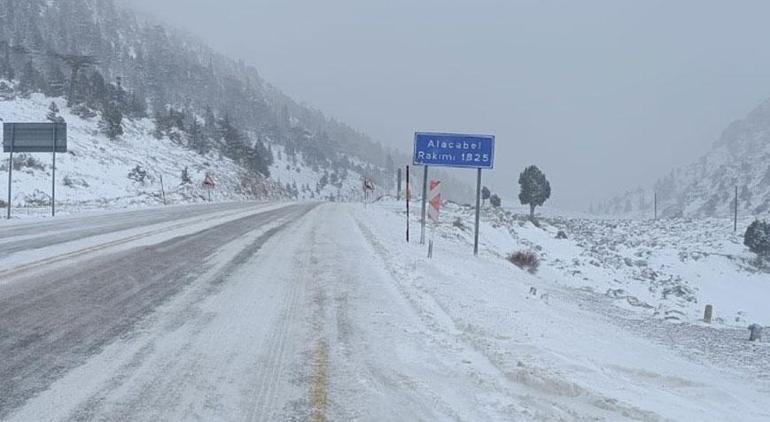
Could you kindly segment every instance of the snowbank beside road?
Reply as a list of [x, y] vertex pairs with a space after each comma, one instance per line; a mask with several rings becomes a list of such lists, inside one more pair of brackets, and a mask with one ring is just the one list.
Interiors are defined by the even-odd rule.
[[[450, 207], [437, 234], [434, 260], [425, 259], [426, 249], [414, 243], [406, 245], [403, 238], [404, 216], [397, 204], [356, 210], [359, 226], [378, 252], [404, 294], [429, 325], [455, 339], [456, 346], [480, 352], [511, 383], [498, 386], [501, 390], [520, 398], [519, 415], [532, 419], [570, 419], [588, 418], [654, 420], [664, 419], [685, 420], [766, 420], [770, 415], [762, 404], [769, 387], [770, 367], [760, 362], [769, 360], [767, 344], [753, 344], [735, 339], [732, 335], [713, 335], [699, 345], [714, 351], [690, 351], [676, 346], [677, 338], [661, 339], [655, 332], [636, 323], [637, 319], [647, 321], [664, 330], [670, 323], [650, 319], [652, 311], [613, 313], [600, 287], [613, 274], [613, 268], [592, 265], [597, 272], [569, 275], [571, 270], [558, 264], [570, 256], [581, 260], [586, 247], [577, 241], [556, 241], [554, 225], [541, 229], [525, 223], [511, 227], [495, 216], [482, 225], [482, 255], [474, 260], [472, 253], [472, 227], [469, 210]], [[539, 274], [535, 277], [503, 260], [506, 253], [521, 247], [535, 248], [545, 259]], [[582, 283], [595, 286], [596, 293], [574, 290]], [[413, 233], [420, 234], [417, 219], [413, 218]], [[681, 339], [683, 343], [693, 343], [690, 337]], [[758, 300], [752, 297], [741, 297], [745, 301]], [[593, 279], [594, 273], [607, 278]], [[668, 336], [677, 331], [665, 331]]]

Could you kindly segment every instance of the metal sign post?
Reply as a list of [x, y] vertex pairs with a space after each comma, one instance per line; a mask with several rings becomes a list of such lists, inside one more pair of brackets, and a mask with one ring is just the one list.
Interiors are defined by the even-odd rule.
[[407, 164], [406, 169], [406, 190], [405, 194], [406, 204], [406, 242], [409, 243], [410, 241], [410, 204], [411, 196], [410, 173], [410, 168]]
[[206, 173], [203, 183], [203, 187], [207, 190], [208, 194], [208, 201], [212, 203], [211, 192], [215, 187], [216, 183], [210, 173]]
[[420, 244], [424, 246], [425, 242], [426, 216], [427, 206], [428, 180], [428, 166], [423, 166], [423, 184], [422, 188], [421, 211], [421, 231]]
[[475, 224], [474, 243], [474, 255], [478, 257], [479, 247], [480, 218], [481, 200], [482, 169], [480, 167], [477, 171], [477, 179], [476, 202]]
[[67, 153], [67, 123], [3, 123], [3, 151], [10, 153], [9, 168], [8, 203], [7, 218], [11, 218], [12, 183], [13, 153], [53, 153], [52, 174], [52, 185], [51, 202], [52, 216], [55, 216], [56, 164], [56, 153]]
[[495, 137], [491, 135], [477, 135], [442, 133], [429, 133], [419, 132], [415, 134], [414, 147], [414, 164], [424, 166], [422, 229], [421, 245], [424, 243], [425, 219], [427, 188], [427, 167], [432, 166], [438, 166], [477, 169], [477, 177], [476, 209], [474, 243], [474, 254], [478, 255], [479, 243], [479, 235], [481, 200], [481, 174], [484, 169], [490, 170], [494, 168], [494, 155]]
[[53, 157], [52, 160], [52, 197], [51, 201], [52, 213], [52, 217], [55, 217], [55, 206], [56, 202], [55, 198], [56, 198], [55, 194], [56, 188], [56, 176], [55, 178], [56, 170], [56, 149], [57, 129], [56, 125], [53, 125], [52, 150]]
[[[15, 126], [11, 128], [10, 149], [9, 166], [8, 187], [8, 191], [7, 214], [7, 219], [11, 219], [12, 195], [12, 182], [13, 162], [13, 158], [15, 142]], [[5, 136], [4, 139], [5, 142]]]

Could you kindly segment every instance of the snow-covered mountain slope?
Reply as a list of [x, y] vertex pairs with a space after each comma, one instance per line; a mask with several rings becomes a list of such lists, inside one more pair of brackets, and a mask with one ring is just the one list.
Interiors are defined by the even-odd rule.
[[[210, 174], [218, 185], [211, 192], [211, 200], [288, 199], [350, 200], [360, 196], [360, 174], [348, 170], [334, 171], [308, 166], [301, 153], [292, 158], [285, 154], [283, 146], [268, 144], [274, 156], [269, 179], [255, 176], [214, 150], [203, 156], [183, 144], [164, 137], [158, 140], [154, 136], [155, 124], [149, 119], [125, 120], [125, 135], [110, 141], [98, 128], [99, 117], [83, 119], [73, 114], [62, 98], [48, 98], [41, 94], [34, 94], [27, 98], [16, 97], [10, 101], [0, 101], [0, 118], [4, 122], [28, 122], [45, 121], [49, 106], [53, 101], [60, 108], [60, 115], [68, 123], [69, 153], [57, 155], [56, 187], [59, 211], [65, 213], [82, 208], [139, 206], [162, 203], [164, 192], [167, 203], [208, 201], [209, 193], [202, 184], [206, 174]], [[52, 154], [15, 154], [14, 162], [12, 202], [17, 215], [43, 212], [50, 205]], [[6, 200], [8, 160], [7, 153], [0, 162], [0, 187], [2, 206]], [[142, 181], [141, 174], [131, 173], [137, 168], [147, 173]], [[185, 167], [190, 181], [182, 181]]]
[[[96, 206], [128, 206], [162, 202], [161, 176], [168, 202], [203, 201], [209, 195], [202, 187], [203, 178], [209, 171], [218, 183], [211, 196], [219, 200], [245, 199], [252, 196], [249, 189], [261, 189], [265, 195], [276, 192], [274, 188], [256, 180], [252, 186], [246, 187], [244, 172], [230, 160], [211, 154], [207, 156], [200, 155], [166, 138], [158, 140], [151, 135], [155, 125], [148, 119], [125, 122], [125, 135], [112, 142], [98, 130], [98, 118], [82, 119], [72, 114], [62, 99], [47, 98], [40, 94], [33, 94], [29, 99], [17, 98], [11, 101], [0, 101], [0, 118], [5, 122], [31, 122], [46, 121], [46, 113], [51, 102], [56, 102], [61, 110], [60, 116], [68, 123], [68, 154], [57, 154], [57, 202], [64, 212], [69, 207]], [[12, 204], [16, 207], [40, 207], [50, 204], [52, 154], [15, 154], [14, 161]], [[2, 159], [3, 176], [0, 185], [4, 202], [7, 191], [8, 153]], [[148, 173], [143, 181], [139, 178], [131, 179], [129, 175], [137, 166]], [[182, 183], [182, 172], [187, 167], [192, 183]]]
[[[79, 164], [95, 174], [80, 168], [72, 178], [88, 175], [106, 179], [104, 189], [91, 188], [75, 197], [61, 196], [62, 200], [74, 203], [100, 201], [145, 202], [159, 190], [159, 172], [167, 172], [172, 196], [186, 201], [204, 196], [195, 187], [205, 170], [222, 179], [220, 199], [255, 198], [281, 196], [300, 199], [351, 199], [352, 192], [358, 194], [364, 175], [378, 186], [388, 188], [394, 184], [396, 163], [403, 161], [398, 152], [384, 147], [358, 131], [308, 105], [300, 104], [263, 79], [254, 67], [219, 54], [197, 38], [170, 28], [150, 17], [139, 17], [126, 5], [110, 0], [72, 0], [65, 2], [0, 0], [0, 101], [4, 102], [0, 119], [21, 121], [42, 120], [51, 102], [33, 94], [42, 93], [58, 102], [60, 110], [65, 103], [71, 107], [61, 114], [72, 125], [71, 138], [90, 157]], [[151, 172], [139, 186], [125, 185], [126, 164], [138, 165]], [[32, 182], [31, 193], [14, 200], [24, 204], [43, 203], [47, 190]], [[194, 187], [175, 190], [182, 178], [180, 168], [188, 167]], [[106, 163], [114, 167], [114, 182], [106, 175], [113, 170], [100, 169]], [[191, 156], [185, 149], [197, 151], [201, 156]], [[33, 160], [31, 168], [46, 169]]]
[[710, 152], [693, 164], [673, 171], [658, 181], [652, 189], [639, 189], [614, 198], [593, 208], [595, 212], [603, 214], [619, 214], [629, 216], [652, 215], [654, 192], [658, 193], [659, 209], [663, 216], [703, 216], [710, 217], [731, 215], [734, 206], [735, 190], [737, 186], [739, 212], [744, 215], [770, 216], [770, 99], [749, 113], [744, 119], [732, 123], [723, 133]]

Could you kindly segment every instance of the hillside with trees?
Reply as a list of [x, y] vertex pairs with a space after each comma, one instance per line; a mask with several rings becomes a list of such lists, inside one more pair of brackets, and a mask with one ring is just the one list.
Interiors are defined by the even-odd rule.
[[297, 166], [306, 166], [321, 174], [325, 172], [337, 178], [365, 175], [384, 188], [393, 185], [395, 160], [404, 160], [363, 134], [309, 106], [299, 104], [263, 80], [255, 68], [223, 56], [192, 37], [145, 19], [109, 0], [0, 0], [0, 80], [9, 81], [0, 90], [5, 102], [39, 93], [52, 98], [64, 98], [72, 113], [84, 119], [99, 119], [98, 129], [111, 140], [121, 137], [128, 121], [150, 118], [154, 124], [154, 139], [168, 138], [180, 145], [202, 154], [217, 151], [259, 178], [268, 178], [276, 149], [282, 151], [283, 158]]

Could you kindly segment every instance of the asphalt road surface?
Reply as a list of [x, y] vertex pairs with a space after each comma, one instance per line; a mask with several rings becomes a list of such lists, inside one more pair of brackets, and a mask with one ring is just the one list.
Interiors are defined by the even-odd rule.
[[[136, 211], [78, 219], [5, 227], [0, 230], [0, 257], [8, 257], [15, 253], [77, 241], [145, 226], [170, 224], [178, 220], [196, 217], [216, 222], [198, 230], [175, 235], [172, 230], [165, 240], [112, 253], [108, 248], [101, 249], [99, 244], [87, 246], [91, 254], [72, 266], [66, 259], [50, 265], [50, 269], [37, 267], [35, 275], [25, 276], [24, 272], [6, 274], [0, 283], [0, 418], [6, 418], [22, 405], [73, 369], [82, 365], [116, 340], [133, 335], [140, 322], [181, 292], [197, 282], [205, 282], [213, 294], [215, 285], [225, 282], [226, 276], [252, 257], [271, 237], [299, 219], [315, 206], [311, 205], [295, 205], [270, 208], [259, 204], [227, 204], [216, 206], [175, 207], [161, 210]], [[224, 247], [241, 240], [233, 256], [222, 256], [222, 263], [216, 259]], [[84, 413], [77, 412], [71, 415], [56, 415], [64, 418], [81, 419]], [[217, 222], [222, 215], [230, 217]]]

